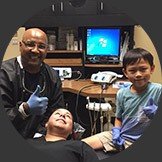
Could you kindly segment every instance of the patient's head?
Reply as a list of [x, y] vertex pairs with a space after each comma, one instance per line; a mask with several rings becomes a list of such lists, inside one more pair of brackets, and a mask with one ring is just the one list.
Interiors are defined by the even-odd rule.
[[68, 110], [63, 108], [58, 108], [60, 109], [56, 109], [50, 117], [47, 123], [46, 122], [47, 135], [62, 137], [66, 139], [72, 132], [73, 128], [73, 119], [72, 115]]

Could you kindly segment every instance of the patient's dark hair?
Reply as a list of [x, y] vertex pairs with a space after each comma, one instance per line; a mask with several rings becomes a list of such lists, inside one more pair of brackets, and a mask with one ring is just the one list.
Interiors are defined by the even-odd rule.
[[133, 49], [132, 49], [127, 52], [126, 53], [123, 58], [123, 67], [125, 70], [127, 66], [131, 64], [133, 64], [140, 61], [142, 59], [144, 59], [146, 62], [147, 60], [151, 67], [152, 66], [154, 65], [153, 61], [153, 57], [151, 53], [146, 50], [142, 48], [135, 48]]

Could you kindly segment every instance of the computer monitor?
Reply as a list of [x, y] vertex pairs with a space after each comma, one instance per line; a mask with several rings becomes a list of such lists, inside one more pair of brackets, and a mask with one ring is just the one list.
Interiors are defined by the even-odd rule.
[[87, 28], [86, 31], [85, 49], [85, 56], [88, 58], [98, 58], [100, 61], [100, 57], [108, 59], [113, 57], [118, 58], [120, 57], [120, 47], [121, 33], [121, 29], [119, 28], [110, 28], [106, 27], [108, 28]]

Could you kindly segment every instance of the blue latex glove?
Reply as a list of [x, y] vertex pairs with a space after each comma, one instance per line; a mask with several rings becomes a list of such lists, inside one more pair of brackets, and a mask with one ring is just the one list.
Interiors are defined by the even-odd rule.
[[146, 117], [147, 115], [149, 119], [152, 119], [154, 116], [156, 112], [158, 107], [154, 104], [154, 102], [152, 98], [150, 98], [146, 106], [142, 108], [144, 109], [143, 110], [146, 115]]
[[120, 133], [121, 127], [113, 127], [112, 130], [112, 141], [116, 148], [116, 149], [120, 150], [120, 151], [124, 149], [124, 144], [125, 140], [121, 138], [123, 137], [120, 137]]
[[45, 113], [47, 108], [48, 102], [48, 98], [46, 97], [39, 97], [40, 92], [41, 88], [38, 84], [36, 89], [30, 97], [27, 102], [28, 105], [30, 110], [29, 110], [31, 114], [37, 115], [41, 115]]

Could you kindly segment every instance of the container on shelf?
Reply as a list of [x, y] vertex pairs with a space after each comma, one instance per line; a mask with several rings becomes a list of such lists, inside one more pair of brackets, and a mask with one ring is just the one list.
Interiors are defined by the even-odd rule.
[[50, 51], [54, 51], [56, 48], [56, 38], [55, 33], [51, 34], [49, 36], [48, 47], [49, 45], [48, 49], [49, 48], [48, 50]]
[[66, 49], [69, 50], [74, 50], [74, 34], [72, 33], [67, 33], [66, 36], [66, 44], [67, 42]]

